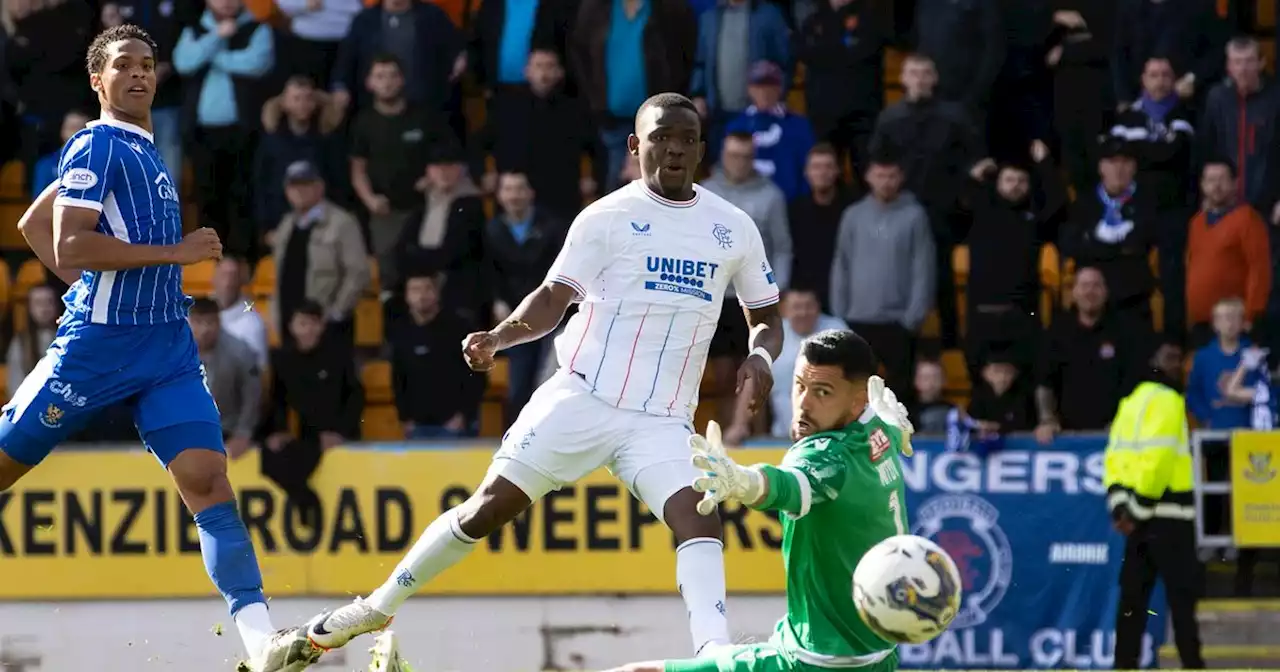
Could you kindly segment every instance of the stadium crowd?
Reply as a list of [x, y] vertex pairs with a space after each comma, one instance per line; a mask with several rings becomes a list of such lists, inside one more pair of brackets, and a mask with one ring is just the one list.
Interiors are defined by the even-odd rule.
[[[502, 319], [544, 276], [579, 208], [638, 175], [625, 143], [638, 105], [657, 91], [685, 91], [704, 115], [708, 150], [704, 186], [748, 212], [759, 227], [784, 297], [787, 338], [768, 417], [751, 418], [734, 397], [734, 372], [749, 335], [735, 298], [725, 304], [704, 381], [702, 418], [718, 417], [732, 442], [787, 434], [789, 374], [799, 337], [846, 324], [867, 338], [880, 356], [889, 385], [909, 399], [921, 432], [971, 433], [980, 444], [1008, 432], [1098, 431], [1108, 426], [1120, 399], [1146, 374], [1157, 345], [1187, 349], [1187, 401], [1200, 427], [1272, 426], [1269, 352], [1280, 354], [1280, 272], [1280, 88], [1263, 72], [1276, 41], [1259, 30], [1275, 23], [1271, 0], [897, 0], [439, 0], [206, 0], [5, 0], [1, 22], [2, 155], [21, 161], [29, 195], [54, 181], [60, 143], [97, 114], [82, 64], [86, 45], [98, 28], [128, 22], [146, 27], [160, 44], [154, 139], [183, 188], [187, 215], [219, 231], [229, 255], [213, 269], [188, 269], [195, 329], [233, 456], [264, 445], [264, 467], [288, 476], [318, 461], [323, 448], [350, 439], [443, 438], [501, 434], [552, 365], [547, 342], [514, 347], [493, 382], [467, 370], [457, 351], [464, 334]], [[60, 310], [55, 283], [19, 279], [7, 366], [10, 394], [51, 340]], [[133, 439], [127, 411], [84, 431], [85, 440]]]

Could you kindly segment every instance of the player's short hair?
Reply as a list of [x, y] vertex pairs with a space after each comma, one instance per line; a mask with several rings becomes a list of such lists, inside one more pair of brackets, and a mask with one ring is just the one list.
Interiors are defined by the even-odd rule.
[[667, 92], [654, 95], [644, 101], [638, 109], [635, 118], [638, 127], [638, 121], [645, 111], [651, 108], [666, 109], [684, 109], [692, 112], [698, 117], [698, 109], [688, 97], [674, 92]]
[[1220, 166], [1225, 168], [1232, 179], [1236, 179], [1237, 175], [1236, 166], [1232, 160], [1228, 158], [1220, 156], [1216, 156], [1206, 160], [1201, 172], [1203, 176], [1204, 170], [1212, 166]]
[[836, 366], [841, 369], [846, 380], [853, 381], [865, 379], [878, 372], [878, 362], [869, 344], [860, 336], [851, 330], [832, 329], [818, 332], [804, 339], [800, 347], [800, 354], [811, 364], [817, 366]]
[[194, 316], [216, 316], [220, 314], [220, 309], [217, 303], [212, 299], [205, 297], [200, 297], [194, 299], [189, 311], [189, 315]]
[[377, 65], [393, 65], [402, 73], [405, 71], [399, 58], [394, 54], [390, 52], [382, 52], [375, 55], [371, 61], [370, 66], [370, 70]]
[[105, 30], [98, 34], [89, 46], [86, 56], [86, 69], [91, 74], [97, 74], [102, 72], [107, 60], [107, 50], [110, 45], [120, 41], [131, 40], [137, 40], [142, 42], [150, 48], [154, 56], [158, 58], [158, 46], [150, 34], [141, 27], [131, 24], [123, 24]]

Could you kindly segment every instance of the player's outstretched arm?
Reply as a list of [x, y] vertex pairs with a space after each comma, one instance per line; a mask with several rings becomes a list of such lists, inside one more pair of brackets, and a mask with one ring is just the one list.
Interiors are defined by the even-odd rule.
[[53, 221], [53, 254], [56, 265], [61, 268], [82, 268], [94, 271], [111, 271], [172, 264], [187, 265], [221, 257], [221, 244], [216, 233], [212, 229], [204, 228], [192, 232], [176, 245], [133, 244], [96, 231], [100, 213], [95, 209], [65, 205], [55, 205]]
[[58, 184], [55, 180], [32, 203], [18, 222], [19, 231], [42, 264], [68, 285], [75, 283], [79, 279], [81, 271], [77, 269], [62, 269], [55, 262], [53, 229], [54, 209], [53, 204], [58, 191]]
[[524, 299], [512, 312], [508, 319], [493, 328], [490, 332], [497, 338], [499, 350], [537, 340], [547, 335], [559, 325], [568, 307], [575, 297], [575, 290], [564, 284], [556, 282], [548, 282], [541, 285], [528, 295]]

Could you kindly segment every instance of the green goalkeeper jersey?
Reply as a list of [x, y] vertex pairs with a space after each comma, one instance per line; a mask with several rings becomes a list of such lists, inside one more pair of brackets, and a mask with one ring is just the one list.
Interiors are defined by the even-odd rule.
[[786, 575], [788, 615], [778, 625], [775, 640], [781, 648], [802, 662], [824, 667], [839, 667], [893, 649], [895, 645], [878, 637], [863, 622], [853, 601], [852, 577], [860, 558], [878, 542], [895, 535], [907, 533], [904, 484], [899, 453], [903, 440], [901, 432], [868, 410], [860, 419], [840, 430], [824, 432], [805, 438], [790, 448], [779, 466], [759, 465], [769, 482], [768, 496], [754, 508], [780, 511], [783, 531], [782, 552]]

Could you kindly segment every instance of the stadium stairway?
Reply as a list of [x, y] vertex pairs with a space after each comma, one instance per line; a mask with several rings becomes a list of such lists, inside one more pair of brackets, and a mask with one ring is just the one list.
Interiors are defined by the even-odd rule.
[[[1280, 669], [1280, 600], [1242, 600], [1207, 600], [1200, 603], [1197, 614], [1204, 648], [1204, 657], [1209, 668], [1220, 669]], [[1180, 665], [1170, 629], [1166, 645], [1160, 649], [1160, 668], [1177, 669]]]

